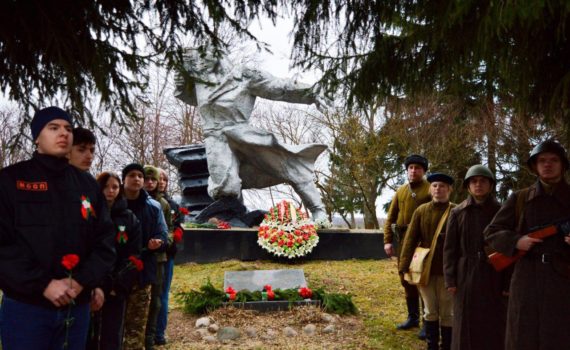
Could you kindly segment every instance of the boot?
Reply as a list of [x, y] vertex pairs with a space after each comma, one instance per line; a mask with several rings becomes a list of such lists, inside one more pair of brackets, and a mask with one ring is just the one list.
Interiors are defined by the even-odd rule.
[[423, 318], [422, 321], [422, 325], [419, 333], [418, 334], [418, 338], [421, 340], [426, 340], [426, 327], [425, 322], [426, 322]]
[[427, 350], [439, 350], [439, 332], [440, 330], [439, 321], [424, 321], [426, 332], [426, 334]]
[[442, 345], [441, 349], [444, 350], [449, 350], [451, 349], [452, 337], [452, 327], [447, 327], [441, 326], [441, 331]]
[[419, 326], [419, 303], [418, 298], [410, 298], [409, 296], [406, 300], [408, 314], [408, 318], [401, 324], [397, 325], [397, 329], [404, 330]]

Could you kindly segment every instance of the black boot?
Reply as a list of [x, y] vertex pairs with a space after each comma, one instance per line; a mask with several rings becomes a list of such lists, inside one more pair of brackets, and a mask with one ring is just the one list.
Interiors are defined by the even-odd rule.
[[407, 306], [408, 316], [407, 320], [397, 326], [397, 330], [398, 329], [404, 330], [419, 326], [419, 301], [417, 297], [415, 298], [406, 298], [406, 302]]
[[422, 319], [422, 325], [419, 333], [418, 334], [418, 338], [421, 340], [426, 340], [426, 329], [425, 320]]
[[440, 329], [438, 321], [424, 321], [426, 331], [426, 335], [427, 349], [430, 350], [439, 350], [439, 333]]
[[447, 327], [441, 326], [441, 331], [442, 345], [441, 349], [444, 350], [449, 350], [451, 349], [452, 337], [452, 327]]

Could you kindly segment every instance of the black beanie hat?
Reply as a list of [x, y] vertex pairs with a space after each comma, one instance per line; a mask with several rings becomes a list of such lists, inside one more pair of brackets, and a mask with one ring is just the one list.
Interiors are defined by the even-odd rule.
[[44, 126], [53, 120], [58, 119], [67, 120], [72, 126], [73, 122], [72, 117], [65, 111], [58, 107], [53, 106], [39, 110], [35, 113], [31, 123], [31, 131], [34, 142], [38, 137]]
[[134, 170], [140, 171], [143, 175], [143, 177], [145, 173], [142, 165], [137, 163], [131, 163], [124, 167], [122, 171], [122, 177], [121, 179], [124, 183], [125, 178], [128, 174], [130, 172]]

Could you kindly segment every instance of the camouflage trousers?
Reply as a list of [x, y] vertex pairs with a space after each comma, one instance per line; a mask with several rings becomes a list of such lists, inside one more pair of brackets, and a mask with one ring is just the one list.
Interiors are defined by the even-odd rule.
[[150, 296], [151, 285], [143, 287], [135, 286], [129, 296], [127, 302], [127, 307], [125, 319], [123, 349], [126, 350], [145, 350], [145, 330], [148, 316], [151, 294]]

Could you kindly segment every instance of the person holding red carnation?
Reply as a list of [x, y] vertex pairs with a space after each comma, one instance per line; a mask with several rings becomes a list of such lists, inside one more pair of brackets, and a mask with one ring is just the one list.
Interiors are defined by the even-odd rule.
[[124, 196], [120, 178], [117, 174], [110, 172], [103, 172], [97, 176], [97, 181], [102, 190], [108, 205], [109, 211], [115, 227], [115, 248], [118, 255], [112, 271], [107, 276], [102, 285], [106, 297], [102, 309], [93, 316], [92, 323], [94, 330], [88, 341], [87, 349], [103, 349], [108, 350], [121, 349], [124, 331], [124, 321], [126, 310], [127, 299], [134, 285], [138, 280], [138, 271], [143, 269], [142, 262], [138, 259], [142, 250], [142, 234], [140, 222], [133, 212], [127, 208], [127, 202]]
[[123, 343], [124, 349], [152, 349], [154, 345], [154, 337], [145, 336], [150, 333], [154, 334], [153, 330], [146, 331], [152, 308], [150, 306], [152, 284], [158, 284], [160, 271], [157, 257], [166, 250], [168, 229], [160, 203], [153, 199], [143, 188], [145, 180], [145, 171], [142, 165], [137, 163], [131, 163], [123, 168], [122, 175], [124, 194], [127, 200], [128, 207], [137, 217], [141, 221], [143, 250], [141, 258], [144, 264], [144, 268], [140, 275], [139, 283], [135, 285], [127, 301], [127, 308], [125, 322], [125, 334]]
[[[113, 227], [102, 192], [92, 176], [70, 165], [66, 157], [71, 150], [73, 139], [72, 129], [73, 119], [67, 112], [57, 107], [47, 107], [36, 112], [31, 123], [32, 138], [37, 148], [31, 159], [6, 167], [0, 171], [0, 288], [4, 294], [0, 310], [0, 336], [3, 350], [69, 349], [73, 350], [85, 349], [89, 322], [89, 304], [91, 292], [107, 274], [114, 262]], [[73, 262], [66, 258], [62, 264], [63, 257], [74, 257]]]

